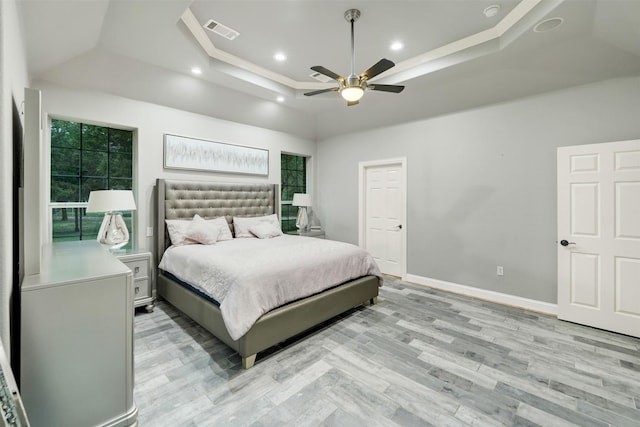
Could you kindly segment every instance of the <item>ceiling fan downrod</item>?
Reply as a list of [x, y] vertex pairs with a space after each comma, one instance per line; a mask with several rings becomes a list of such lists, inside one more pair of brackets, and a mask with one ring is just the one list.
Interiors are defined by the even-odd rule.
[[349, 87], [352, 82], [352, 78], [357, 78], [358, 77], [355, 73], [355, 48], [354, 23], [359, 19], [360, 15], [360, 11], [357, 9], [350, 9], [345, 12], [344, 17], [350, 23], [351, 31], [351, 73], [348, 79]]

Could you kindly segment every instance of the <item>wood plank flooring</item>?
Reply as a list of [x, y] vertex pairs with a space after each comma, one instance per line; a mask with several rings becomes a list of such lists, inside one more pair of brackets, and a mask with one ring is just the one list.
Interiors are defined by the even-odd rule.
[[255, 367], [242, 371], [238, 355], [164, 301], [159, 303], [153, 313], [138, 313], [135, 319], [135, 396], [141, 427], [184, 426], [487, 426], [499, 425], [518, 426], [640, 426], [640, 340], [562, 321], [552, 317], [387, 279], [377, 305], [350, 311], [338, 321], [329, 322], [298, 341], [259, 355]]

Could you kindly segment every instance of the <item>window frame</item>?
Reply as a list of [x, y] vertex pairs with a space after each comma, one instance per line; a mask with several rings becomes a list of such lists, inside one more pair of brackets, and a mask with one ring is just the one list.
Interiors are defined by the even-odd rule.
[[[52, 178], [52, 140], [51, 136], [53, 121], [56, 120], [79, 123], [82, 130], [82, 125], [105, 127], [109, 129], [131, 132], [131, 189], [136, 200], [137, 200], [137, 129], [128, 126], [124, 126], [115, 124], [82, 119], [51, 115], [47, 121], [47, 130], [45, 133], [45, 152], [47, 168], [47, 172], [44, 185], [47, 199], [46, 218], [47, 229], [46, 234], [49, 242], [53, 242], [53, 213], [54, 209], [62, 208], [75, 209], [86, 209], [89, 201], [79, 202], [52, 202], [51, 192]], [[136, 234], [138, 218], [137, 211], [125, 212], [123, 215], [128, 223], [130, 238], [128, 245], [125, 247], [135, 247], [137, 241]], [[78, 239], [68, 241], [94, 240], [97, 236], [97, 229], [96, 236], [82, 235], [82, 229]], [[109, 173], [107, 169], [107, 179], [108, 181]], [[79, 185], [81, 190], [82, 184], [80, 181]], [[79, 150], [82, 152], [82, 145]], [[109, 154], [109, 149], [105, 152]], [[94, 152], [96, 150], [86, 150]]]
[[[295, 226], [295, 221], [297, 218], [297, 213], [293, 216], [288, 215], [285, 219], [285, 212], [288, 211], [292, 204], [292, 200], [284, 200], [282, 197], [286, 186], [284, 185], [283, 162], [283, 156], [294, 156], [302, 159], [304, 182], [304, 192], [309, 194], [309, 173], [311, 157], [307, 155], [288, 152], [281, 152], [280, 161], [281, 161], [280, 168], [280, 219], [282, 232], [288, 233], [287, 232], [298, 230]], [[293, 222], [293, 226], [291, 226], [291, 222]], [[286, 169], [289, 170], [296, 170], [294, 169]]]

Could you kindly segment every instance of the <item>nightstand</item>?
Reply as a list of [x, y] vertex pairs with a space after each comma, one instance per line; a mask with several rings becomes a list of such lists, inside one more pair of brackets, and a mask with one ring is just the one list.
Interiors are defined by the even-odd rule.
[[146, 306], [145, 308], [147, 312], [152, 312], [155, 304], [155, 288], [151, 266], [152, 253], [142, 248], [136, 249], [129, 249], [113, 252], [114, 255], [132, 271], [134, 282], [133, 286], [134, 290], [134, 307]]
[[303, 236], [308, 237], [325, 238], [325, 232], [322, 230], [313, 230], [313, 229], [307, 232], [300, 232], [299, 230], [287, 232], [286, 234], [293, 235]]

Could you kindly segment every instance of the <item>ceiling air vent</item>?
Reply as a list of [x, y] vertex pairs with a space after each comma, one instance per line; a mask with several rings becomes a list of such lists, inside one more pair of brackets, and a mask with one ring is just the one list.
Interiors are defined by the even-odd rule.
[[226, 38], [226, 39], [233, 40], [238, 36], [239, 36], [239, 32], [211, 19], [203, 26], [214, 33]]
[[315, 72], [311, 74], [310, 73], [310, 77], [323, 83], [327, 83], [333, 81], [333, 79], [318, 72]]

